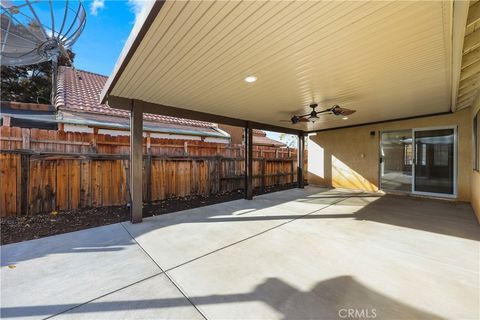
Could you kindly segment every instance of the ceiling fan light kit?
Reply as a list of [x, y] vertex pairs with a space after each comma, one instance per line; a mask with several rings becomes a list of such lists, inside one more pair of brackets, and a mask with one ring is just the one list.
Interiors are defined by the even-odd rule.
[[313, 103], [309, 105], [312, 110], [310, 113], [303, 115], [293, 115], [290, 120], [292, 124], [296, 124], [300, 122], [310, 122], [314, 123], [316, 121], [320, 119], [318, 115], [327, 114], [332, 114], [335, 116], [342, 116], [342, 120], [347, 120], [348, 116], [356, 112], [356, 110], [349, 109], [340, 107], [339, 105], [335, 105], [327, 109], [320, 111], [316, 111], [315, 109], [318, 105], [317, 103]]

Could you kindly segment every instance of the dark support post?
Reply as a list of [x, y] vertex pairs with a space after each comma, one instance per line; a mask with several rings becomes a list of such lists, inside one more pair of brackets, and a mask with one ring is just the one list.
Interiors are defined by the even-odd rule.
[[302, 132], [298, 135], [298, 149], [297, 178], [297, 182], [298, 188], [304, 188], [304, 164], [305, 134], [306, 133]]
[[152, 161], [151, 140], [151, 135], [149, 131], [147, 134], [146, 132], [146, 151], [147, 155], [145, 165], [146, 190], [146, 202], [151, 202], [152, 200]]
[[130, 205], [131, 221], [133, 223], [138, 223], [142, 221], [143, 203], [143, 180], [142, 182], [143, 170], [143, 111], [141, 105], [136, 105], [134, 100], [132, 100], [132, 105], [130, 119], [130, 189], [131, 201]]
[[21, 162], [20, 183], [16, 185], [21, 187], [20, 193], [20, 207], [21, 215], [28, 215], [29, 211], [29, 196], [28, 192], [29, 186], [29, 177], [30, 157], [30, 154], [21, 154]]
[[250, 122], [247, 122], [245, 128], [244, 133], [245, 157], [245, 199], [249, 200], [253, 200], [253, 130]]

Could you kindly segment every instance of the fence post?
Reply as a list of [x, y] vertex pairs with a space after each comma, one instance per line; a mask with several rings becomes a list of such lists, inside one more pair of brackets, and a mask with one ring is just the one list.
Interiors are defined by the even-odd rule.
[[93, 128], [93, 137], [91, 141], [91, 152], [93, 153], [97, 153], [97, 142], [98, 128]]
[[129, 204], [130, 202], [131, 196], [130, 177], [130, 163], [129, 159], [125, 160], [122, 160], [125, 171], [126, 183], [126, 197], [127, 195], [126, 203]]
[[261, 191], [262, 193], [265, 192], [266, 182], [266, 158], [262, 158], [261, 163]]
[[188, 142], [186, 141], [184, 141], [184, 155], [187, 156], [188, 156]]
[[30, 158], [30, 154], [22, 154], [21, 157], [21, 174], [20, 172], [21, 178], [21, 191], [20, 198], [21, 196], [20, 205], [20, 210], [21, 210], [20, 214], [24, 215], [28, 215], [29, 211], [29, 196], [28, 192], [29, 182], [29, 176]]
[[2, 117], [3, 121], [2, 125], [8, 127], [12, 126], [11, 125], [11, 117], [9, 116], [4, 116]]
[[151, 203], [152, 199], [152, 192], [151, 188], [152, 184], [152, 159], [151, 144], [151, 140], [150, 133], [147, 133], [146, 142], [147, 155], [146, 160], [145, 167], [146, 189], [146, 201]]
[[22, 129], [22, 149], [30, 149], [30, 139], [31, 141], [30, 129], [26, 128]]
[[292, 185], [294, 182], [294, 160], [292, 159], [290, 159], [290, 164], [291, 180]]
[[150, 132], [147, 132], [146, 135], [146, 150], [147, 154], [151, 154], [151, 137]]
[[216, 167], [217, 173], [216, 171], [217, 188], [216, 193], [220, 193], [222, 189], [221, 188], [221, 182], [222, 164], [222, 156], [218, 155], [216, 158], [217, 162]]

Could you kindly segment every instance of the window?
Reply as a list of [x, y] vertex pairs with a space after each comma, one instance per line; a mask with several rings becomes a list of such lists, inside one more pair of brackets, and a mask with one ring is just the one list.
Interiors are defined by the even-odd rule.
[[412, 149], [412, 145], [411, 143], [409, 144], [405, 144], [404, 147], [404, 165], [411, 165], [413, 161]]
[[445, 144], [435, 144], [434, 146], [433, 144], [434, 150], [434, 166], [448, 166], [449, 164], [449, 145]]
[[421, 146], [422, 150], [421, 155], [421, 165], [425, 166], [426, 164], [426, 160], [427, 146], [426, 144], [422, 144]]
[[473, 161], [474, 159], [473, 166], [474, 170], [479, 171], [480, 171], [480, 109], [475, 116], [474, 118], [473, 129], [473, 141], [474, 145], [473, 154]]

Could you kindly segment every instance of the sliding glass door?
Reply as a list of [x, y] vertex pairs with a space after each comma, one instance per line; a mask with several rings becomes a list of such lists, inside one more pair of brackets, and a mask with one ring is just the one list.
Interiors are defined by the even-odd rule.
[[384, 132], [381, 133], [380, 144], [380, 186], [382, 190], [391, 191], [410, 192], [420, 194], [451, 197], [456, 195], [456, 128], [452, 127], [444, 128], [424, 128]]
[[403, 130], [399, 131], [384, 132], [381, 134], [380, 157], [380, 181], [382, 189], [392, 191], [401, 191], [410, 192], [412, 189], [412, 163], [413, 159], [412, 140], [412, 130]]
[[430, 194], [455, 195], [455, 174], [456, 170], [455, 145], [455, 128], [447, 128], [443, 129], [414, 129], [414, 148], [415, 152], [414, 165], [414, 187], [413, 191], [417, 193]]

